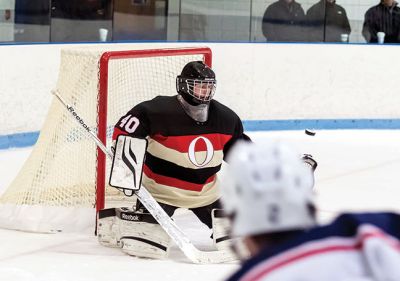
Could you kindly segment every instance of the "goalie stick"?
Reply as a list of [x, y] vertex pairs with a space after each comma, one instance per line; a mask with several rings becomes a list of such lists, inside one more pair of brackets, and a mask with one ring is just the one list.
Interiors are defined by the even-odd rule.
[[[135, 193], [140, 201], [182, 251], [193, 263], [201, 264], [214, 263], [222, 263], [237, 260], [236, 254], [228, 250], [212, 251], [203, 251], [196, 248], [187, 236], [166, 213], [143, 185], [139, 190], [135, 191]], [[56, 96], [58, 100], [62, 103], [75, 119], [90, 135], [97, 145], [109, 158], [113, 159], [113, 153], [109, 150], [105, 146], [91, 129], [85, 124], [84, 120], [80, 117], [72, 106], [67, 104], [63, 98], [62, 98], [57, 90], [53, 90], [51, 93]]]

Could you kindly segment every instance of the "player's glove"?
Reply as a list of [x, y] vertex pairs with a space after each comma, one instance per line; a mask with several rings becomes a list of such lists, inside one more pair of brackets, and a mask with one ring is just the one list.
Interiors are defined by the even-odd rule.
[[308, 167], [311, 169], [312, 173], [312, 187], [314, 187], [315, 180], [314, 177], [314, 173], [318, 165], [317, 161], [311, 156], [313, 155], [307, 154], [303, 154], [302, 159], [303, 163]]
[[303, 154], [302, 159], [305, 164], [309, 165], [312, 171], [314, 172], [316, 169], [318, 165], [317, 161], [311, 156], [313, 155], [307, 154]]

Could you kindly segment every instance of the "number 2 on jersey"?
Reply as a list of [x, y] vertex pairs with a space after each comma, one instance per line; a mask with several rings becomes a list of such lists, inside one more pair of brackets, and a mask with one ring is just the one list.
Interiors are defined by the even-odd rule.
[[120, 122], [119, 127], [123, 128], [126, 132], [131, 133], [132, 133], [136, 130], [140, 123], [139, 119], [133, 116], [129, 115], [125, 116]]

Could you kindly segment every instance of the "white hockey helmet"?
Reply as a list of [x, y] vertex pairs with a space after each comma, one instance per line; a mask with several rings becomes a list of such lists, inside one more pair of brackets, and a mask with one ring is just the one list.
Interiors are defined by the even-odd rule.
[[221, 176], [221, 200], [226, 213], [232, 216], [232, 234], [236, 236], [243, 236], [310, 228], [316, 223], [314, 212], [314, 198], [312, 189], [313, 183], [313, 176], [311, 170], [301, 160], [301, 156], [289, 147], [278, 141], [264, 141], [259, 143], [239, 142], [234, 146], [227, 159], [228, 164]]

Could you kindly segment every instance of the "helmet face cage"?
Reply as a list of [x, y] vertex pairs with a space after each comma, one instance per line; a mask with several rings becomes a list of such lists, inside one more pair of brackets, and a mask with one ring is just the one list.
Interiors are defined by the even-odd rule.
[[212, 100], [213, 97], [215, 93], [216, 87], [216, 80], [214, 79], [187, 79], [183, 78], [182, 83], [184, 84], [182, 88], [186, 90], [185, 92], [197, 100], [202, 103], [206, 103]]

